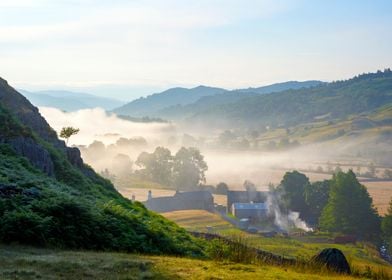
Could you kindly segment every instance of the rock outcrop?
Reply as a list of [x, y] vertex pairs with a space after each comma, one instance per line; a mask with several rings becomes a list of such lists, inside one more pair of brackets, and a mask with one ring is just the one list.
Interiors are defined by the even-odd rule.
[[312, 258], [312, 261], [318, 264], [325, 266], [329, 269], [339, 273], [342, 273], [351, 274], [351, 270], [346, 258], [342, 251], [338, 249], [334, 248], [327, 248], [323, 250], [318, 254]]
[[54, 176], [54, 165], [50, 156], [49, 152], [40, 145], [36, 143], [33, 139], [25, 137], [15, 137], [17, 138], [12, 138], [5, 141], [6, 143], [10, 145], [17, 154], [25, 157], [31, 162], [33, 166], [50, 176]]
[[40, 114], [38, 108], [34, 107], [26, 98], [10, 86], [8, 84], [5, 80], [0, 78], [0, 102], [4, 108], [13, 114], [26, 126], [30, 128], [42, 138], [47, 141], [53, 144], [54, 146], [63, 150], [65, 149], [64, 141], [59, 140], [56, 133], [49, 125], [46, 121]]
[[81, 154], [79, 149], [75, 147], [71, 147], [67, 148], [67, 157], [71, 164], [80, 169], [84, 168], [83, 167], [83, 161], [81, 157]]
[[[29, 128], [41, 138], [53, 145], [56, 148], [65, 153], [72, 165], [84, 171], [84, 166], [80, 151], [76, 148], [68, 148], [63, 141], [58, 139], [56, 132], [52, 129], [44, 118], [40, 115], [39, 110], [35, 107], [22, 95], [9, 85], [6, 80], [0, 78], [0, 105], [2, 106], [15, 116], [22, 124]], [[10, 144], [16, 153], [27, 158], [34, 166], [51, 176], [54, 176], [54, 165], [51, 159], [49, 152], [31, 138], [27, 137], [18, 136], [7, 139], [0, 139], [1, 142]]]

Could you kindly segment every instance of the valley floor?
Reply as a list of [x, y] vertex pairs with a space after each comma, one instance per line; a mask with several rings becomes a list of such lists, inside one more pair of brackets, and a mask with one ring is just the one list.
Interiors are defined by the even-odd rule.
[[316, 273], [304, 273], [294, 268], [290, 269], [272, 266], [260, 265], [249, 265], [182, 258], [162, 256], [149, 256], [104, 252], [66, 251], [17, 246], [0, 245], [0, 279], [118, 279], [355, 279], [349, 276], [327, 275], [320, 275]]

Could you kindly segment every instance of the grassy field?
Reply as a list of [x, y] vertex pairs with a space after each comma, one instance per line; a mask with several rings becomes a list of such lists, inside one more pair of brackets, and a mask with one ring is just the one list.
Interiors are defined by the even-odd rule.
[[293, 257], [307, 260], [325, 248], [335, 247], [343, 251], [352, 266], [359, 271], [366, 271], [368, 267], [375, 271], [385, 271], [392, 276], [392, 266], [387, 263], [379, 257], [377, 249], [373, 246], [369, 244], [362, 243], [343, 245], [333, 243], [331, 236], [324, 234], [310, 234], [305, 236], [293, 237], [278, 237], [268, 238], [255, 234], [251, 234], [240, 231], [224, 220], [219, 215], [200, 210], [189, 210], [185, 211], [177, 211], [166, 213], [164, 216], [174, 221], [181, 226], [189, 230], [198, 231], [206, 231], [208, 225], [214, 232], [222, 235], [235, 238], [240, 235], [243, 240], [250, 246], [288, 257]]
[[12, 279], [125, 279], [221, 279], [338, 279], [358, 279], [347, 276], [342, 276], [331, 273], [305, 272], [295, 268], [287, 268], [263, 265], [243, 264], [171, 257], [163, 256], [145, 256], [129, 254], [102, 252], [93, 252], [65, 251], [27, 247], [0, 245], [0, 279]]
[[175, 222], [188, 230], [192, 231], [196, 231], [205, 232], [209, 226], [213, 231], [234, 229], [234, 226], [220, 217], [219, 215], [202, 210], [184, 210], [182, 211], [175, 211], [161, 214], [165, 217]]
[[384, 181], [382, 182], [363, 182], [363, 183], [367, 188], [369, 193], [373, 199], [373, 202], [378, 211], [381, 215], [385, 215], [387, 212], [392, 196], [392, 181]]

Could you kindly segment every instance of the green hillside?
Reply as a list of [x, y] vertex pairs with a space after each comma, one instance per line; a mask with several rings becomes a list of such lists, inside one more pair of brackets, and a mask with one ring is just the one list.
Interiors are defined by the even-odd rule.
[[89, 167], [85, 165], [80, 157], [80, 152], [75, 148], [67, 148], [62, 141], [58, 140], [54, 132], [31, 104], [1, 79], [0, 89], [0, 241], [6, 243], [15, 242], [33, 245], [106, 250], [118, 250], [131, 252], [160, 253], [180, 255], [203, 255], [197, 241], [175, 224], [148, 210], [141, 204], [124, 198], [116, 191], [111, 183], [98, 175]]
[[230, 127], [251, 127], [255, 128], [266, 127], [274, 127], [291, 126], [318, 120], [329, 120], [344, 119], [351, 115], [356, 115], [370, 112], [392, 102], [392, 71], [388, 69], [382, 72], [360, 75], [348, 80], [322, 84], [318, 86], [269, 94], [250, 96], [235, 101], [230, 103], [222, 103], [209, 106], [207, 101], [205, 106], [187, 106], [187, 120], [191, 123], [197, 121], [220, 125], [224, 124]]

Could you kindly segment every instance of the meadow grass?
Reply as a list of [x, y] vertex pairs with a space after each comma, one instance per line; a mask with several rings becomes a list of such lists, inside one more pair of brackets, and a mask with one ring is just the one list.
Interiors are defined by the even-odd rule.
[[306, 271], [299, 271], [294, 268], [273, 266], [260, 264], [241, 264], [228, 261], [217, 261], [159, 256], [151, 256], [104, 252], [78, 251], [63, 251], [51, 249], [41, 249], [37, 248], [5, 245], [0, 245], [0, 279], [7, 279], [124, 279], [241, 279], [348, 279], [356, 279], [351, 276], [341, 275], [319, 271], [310, 272]]

